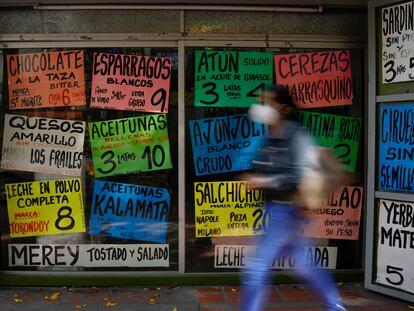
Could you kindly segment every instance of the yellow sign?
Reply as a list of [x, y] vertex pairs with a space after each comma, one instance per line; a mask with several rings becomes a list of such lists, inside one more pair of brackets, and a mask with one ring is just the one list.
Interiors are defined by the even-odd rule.
[[265, 209], [264, 197], [263, 190], [249, 190], [247, 181], [224, 181], [222, 182], [199, 182], [194, 184], [195, 198], [195, 231], [196, 237], [242, 236], [263, 234], [267, 229], [269, 221], [269, 216]]
[[10, 232], [10, 238], [48, 235], [59, 234], [63, 234], [86, 231], [85, 224], [81, 182], [80, 178], [53, 180], [10, 184], [5, 185], [6, 189], [8, 213]]

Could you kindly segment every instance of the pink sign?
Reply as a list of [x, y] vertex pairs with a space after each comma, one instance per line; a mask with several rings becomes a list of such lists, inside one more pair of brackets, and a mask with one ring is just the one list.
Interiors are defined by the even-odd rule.
[[360, 219], [363, 197], [363, 187], [341, 186], [332, 193], [327, 201], [327, 204], [320, 209], [309, 213], [307, 218], [301, 229], [303, 236], [315, 238], [340, 239], [353, 240], [357, 240], [359, 235]]
[[302, 108], [325, 107], [344, 105], [352, 105], [353, 93], [352, 88], [351, 67], [350, 52], [345, 49], [340, 51], [332, 51], [308, 53], [275, 55], [274, 59], [275, 65], [275, 74], [277, 83], [283, 85], [287, 85], [290, 93], [293, 97], [298, 107]]
[[85, 105], [84, 53], [80, 50], [68, 50], [66, 51], [56, 51], [22, 54], [7, 55], [7, 64], [9, 99], [9, 109], [25, 109], [48, 108]]
[[168, 112], [170, 84], [172, 62], [171, 58], [146, 56], [116, 54], [96, 53], [94, 55], [93, 67], [92, 86], [90, 104], [91, 108], [96, 108], [139, 111], [164, 113]]

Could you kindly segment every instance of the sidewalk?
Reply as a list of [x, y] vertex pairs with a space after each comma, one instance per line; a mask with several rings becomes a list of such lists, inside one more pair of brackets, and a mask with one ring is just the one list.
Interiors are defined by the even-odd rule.
[[[115, 310], [130, 311], [205, 311], [238, 310], [237, 305], [239, 297], [239, 288], [231, 286], [204, 286], [200, 287], [113, 287], [106, 288], [86, 287], [76, 287], [18, 288], [8, 287], [0, 288], [0, 311], [38, 311], [42, 310], [61, 311], [105, 310], [110, 311]], [[403, 301], [372, 292], [364, 289], [361, 283], [348, 283], [344, 284], [338, 283], [342, 298], [349, 310], [385, 310], [389, 311], [414, 310], [414, 305]], [[274, 286], [270, 304], [266, 310], [290, 311], [303, 310], [311, 311], [324, 310], [318, 298], [314, 296], [306, 285], [279, 285]]]

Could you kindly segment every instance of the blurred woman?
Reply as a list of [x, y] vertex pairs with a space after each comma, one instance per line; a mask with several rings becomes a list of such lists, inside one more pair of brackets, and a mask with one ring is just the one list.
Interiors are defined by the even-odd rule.
[[249, 258], [246, 269], [242, 271], [242, 282], [240, 306], [242, 311], [256, 311], [263, 310], [267, 303], [273, 278], [273, 272], [270, 266], [275, 259], [281, 256], [291, 256], [296, 260], [296, 271], [305, 281], [310, 283], [313, 288], [321, 297], [328, 310], [347, 310], [340, 304], [338, 289], [331, 275], [325, 270], [311, 268], [304, 263], [300, 254], [307, 245], [306, 239], [299, 237], [298, 231], [304, 221], [305, 213], [303, 208], [294, 204], [294, 197], [304, 171], [318, 164], [315, 145], [312, 139], [299, 124], [290, 119], [291, 111], [295, 108], [293, 100], [286, 87], [275, 85], [261, 93], [261, 101], [264, 105], [253, 105], [249, 111], [252, 121], [267, 124], [269, 128], [269, 136], [266, 142], [258, 152], [253, 164], [256, 173], [245, 174], [242, 179], [248, 181], [251, 188], [264, 188], [266, 200], [266, 208], [269, 213], [270, 221], [268, 232], [262, 236], [254, 254]]

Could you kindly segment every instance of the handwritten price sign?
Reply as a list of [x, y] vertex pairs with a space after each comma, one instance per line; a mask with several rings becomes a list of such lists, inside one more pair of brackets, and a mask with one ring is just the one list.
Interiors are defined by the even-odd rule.
[[92, 84], [91, 107], [96, 108], [139, 111], [159, 112], [164, 113], [168, 112], [169, 94], [172, 60], [171, 58], [167, 58], [144, 56], [98, 53], [94, 53], [94, 58]]
[[381, 284], [404, 290], [413, 294], [414, 278], [414, 273], [412, 267], [412, 259], [414, 255], [414, 248], [413, 250], [414, 238], [413, 220], [414, 218], [414, 202], [383, 200], [379, 200], [377, 208], [379, 209], [379, 219], [377, 245], [378, 252], [377, 257], [377, 266], [376, 281]]
[[195, 106], [218, 107], [248, 107], [257, 101], [257, 96], [269, 85], [273, 84], [273, 62], [271, 53], [237, 52], [211, 51], [196, 51], [195, 96]]
[[59, 51], [25, 54], [7, 55], [7, 61], [9, 96], [9, 109], [27, 109], [86, 105], [85, 94], [84, 57], [83, 51], [79, 50], [71, 51]]
[[414, 78], [413, 72], [414, 64], [414, 38], [412, 28], [412, 19], [411, 15], [414, 1], [407, 1], [393, 6], [383, 8], [381, 14], [382, 51], [380, 51], [382, 66], [382, 81], [384, 84], [397, 82], [412, 81]]
[[225, 181], [221, 182], [203, 182], [195, 183], [195, 204], [196, 212], [195, 223], [196, 237], [223, 236], [241, 236], [262, 234], [268, 229], [269, 215], [265, 208], [264, 199], [264, 195], [262, 190], [250, 190], [246, 181]]
[[95, 175], [98, 177], [109, 176], [134, 172], [168, 169], [172, 167], [170, 153], [167, 123], [167, 117], [163, 114], [155, 114], [131, 118], [111, 120], [89, 123], [89, 130], [90, 134]]
[[55, 180], [11, 184], [6, 184], [6, 189], [8, 213], [10, 228], [10, 234], [11, 238], [73, 233], [86, 231], [85, 227], [84, 210], [82, 196], [82, 188], [80, 178], [71, 179]]
[[303, 111], [298, 111], [299, 118], [302, 124], [315, 139], [318, 144], [324, 147], [333, 148], [333, 153], [345, 166], [350, 172], [355, 172], [357, 159], [359, 142], [361, 133], [361, 122], [360, 118], [355, 118], [343, 116], [328, 114]]

